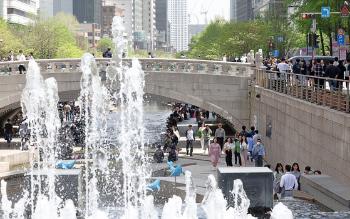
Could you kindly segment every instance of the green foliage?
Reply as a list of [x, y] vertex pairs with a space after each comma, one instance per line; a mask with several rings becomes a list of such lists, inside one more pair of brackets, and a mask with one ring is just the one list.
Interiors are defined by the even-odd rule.
[[7, 57], [9, 53], [10, 50], [17, 51], [23, 48], [21, 42], [18, 37], [15, 36], [10, 30], [10, 29], [8, 25], [4, 20], [0, 19], [0, 41], [1, 39], [0, 46], [0, 57]]
[[101, 39], [98, 43], [97, 47], [97, 51], [99, 51], [101, 53], [105, 52], [108, 48], [112, 48], [111, 49], [113, 48], [113, 43], [112, 39], [104, 37], [104, 38]]
[[8, 51], [13, 50], [17, 53], [18, 49], [23, 49], [26, 54], [33, 52], [35, 58], [42, 59], [73, 57], [79, 57], [83, 52], [77, 45], [75, 34], [78, 26], [78, 23], [74, 16], [73, 16], [60, 13], [51, 18], [43, 20], [44, 19], [37, 19], [32, 25], [26, 26], [15, 24], [8, 25], [5, 21], [0, 21], [0, 39], [3, 39], [4, 46], [0, 46], [0, 55], [4, 56]]
[[267, 51], [267, 43], [271, 30], [270, 26], [267, 25], [260, 21], [242, 22], [229, 22], [218, 20], [212, 23], [198, 36], [191, 39], [189, 57], [193, 58], [212, 59], [220, 59], [225, 54], [230, 57], [239, 56], [250, 51], [252, 49], [256, 51], [261, 48]]

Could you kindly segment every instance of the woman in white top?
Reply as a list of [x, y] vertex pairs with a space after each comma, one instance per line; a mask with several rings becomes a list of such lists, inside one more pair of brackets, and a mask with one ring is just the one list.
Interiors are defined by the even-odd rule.
[[232, 139], [233, 138], [227, 138], [226, 143], [224, 145], [224, 149], [226, 156], [226, 158], [225, 158], [227, 166], [233, 166], [232, 159], [232, 151], [234, 147], [234, 145]]
[[240, 153], [242, 164], [242, 166], [246, 166], [248, 158], [248, 143], [245, 135], [242, 135], [240, 143], [240, 147], [241, 151]]
[[204, 152], [205, 151], [204, 146], [204, 134], [203, 132], [205, 128], [205, 126], [204, 121], [201, 125], [201, 127], [199, 127], [198, 132], [198, 136], [200, 139], [201, 148]]

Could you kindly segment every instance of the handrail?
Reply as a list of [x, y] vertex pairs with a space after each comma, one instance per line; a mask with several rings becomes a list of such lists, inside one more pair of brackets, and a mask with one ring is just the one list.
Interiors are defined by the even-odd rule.
[[350, 113], [350, 80], [339, 79], [326, 77], [320, 77], [311, 75], [307, 75], [283, 72], [272, 71], [264, 69], [256, 69], [255, 85], [258, 86], [281, 93], [319, 105], [322, 105], [343, 112]]
[[[254, 72], [250, 63], [238, 63], [218, 61], [183, 59], [166, 59], [146, 58], [144, 59], [138, 59], [140, 62], [143, 70], [149, 72], [167, 72], [194, 73], [217, 74], [241, 76], [251, 76]], [[65, 73], [81, 71], [80, 70], [81, 59], [75, 58], [77, 59], [46, 59], [36, 60], [41, 69], [41, 73], [60, 73], [67, 72]], [[18, 68], [19, 65], [23, 65], [27, 68], [29, 60], [25, 61], [14, 61], [0, 62], [0, 75], [11, 75], [19, 73]], [[96, 62], [101, 71], [105, 69], [112, 59], [106, 58], [96, 58]], [[122, 59], [125, 64], [130, 66], [132, 59]]]

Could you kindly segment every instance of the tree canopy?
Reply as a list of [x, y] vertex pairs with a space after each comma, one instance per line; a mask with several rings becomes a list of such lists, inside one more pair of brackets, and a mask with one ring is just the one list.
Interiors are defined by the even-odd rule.
[[295, 39], [300, 39], [300, 35], [290, 29], [276, 30], [276, 25], [270, 22], [266, 22], [265, 20], [258, 20], [242, 22], [229, 22], [221, 20], [217, 20], [208, 25], [208, 26], [203, 32], [191, 39], [189, 57], [196, 58], [198, 57], [206, 59], [219, 59], [224, 55], [231, 57], [236, 57], [247, 53], [251, 50], [257, 51], [259, 49], [263, 49], [266, 55], [270, 50], [269, 42], [272, 38], [273, 40], [278, 36], [283, 36], [283, 41], [276, 45], [276, 49], [280, 48], [282, 52], [282, 55], [287, 55], [288, 51], [304, 41]]
[[51, 58], [80, 57], [83, 53], [82, 49], [77, 46], [76, 33], [78, 23], [74, 16], [63, 14], [65, 13], [60, 13], [53, 17], [46, 19], [37, 19], [33, 24], [26, 26], [15, 24], [8, 24], [4, 21], [0, 21], [0, 37], [3, 41], [4, 46], [0, 46], [0, 57], [6, 57], [9, 51], [14, 50], [16, 54], [20, 48], [27, 54], [31, 51], [35, 58], [47, 59]]

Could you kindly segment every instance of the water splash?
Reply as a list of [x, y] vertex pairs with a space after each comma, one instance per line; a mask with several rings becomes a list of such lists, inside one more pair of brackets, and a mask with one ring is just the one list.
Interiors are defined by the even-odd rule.
[[249, 214], [248, 215], [248, 210], [250, 202], [246, 195], [244, 190], [242, 181], [240, 179], [234, 180], [234, 184], [233, 188], [232, 193], [234, 197], [234, 208], [231, 207], [227, 209], [227, 202], [224, 197], [222, 191], [218, 188], [216, 180], [213, 175], [209, 175], [207, 183], [207, 191], [202, 202], [202, 207], [205, 212], [208, 219], [250, 219], [255, 218]]
[[186, 190], [185, 205], [185, 209], [183, 215], [184, 218], [191, 219], [196, 219], [198, 218], [197, 213], [196, 194], [196, 191], [195, 186], [192, 179], [192, 173], [189, 171], [185, 171], [185, 176]]
[[282, 203], [277, 203], [279, 204], [275, 205], [272, 211], [271, 215], [271, 219], [279, 219], [281, 218], [286, 219], [294, 219], [292, 211]]

